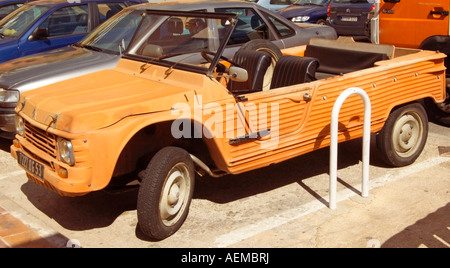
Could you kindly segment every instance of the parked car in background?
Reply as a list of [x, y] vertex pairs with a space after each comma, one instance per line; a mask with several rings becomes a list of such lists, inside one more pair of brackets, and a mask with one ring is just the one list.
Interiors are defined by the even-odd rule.
[[257, 4], [262, 6], [270, 10], [275, 11], [286, 7], [292, 4], [295, 0], [248, 0], [248, 1], [257, 3]]
[[357, 36], [364, 36], [366, 35], [365, 31], [366, 23], [368, 20], [369, 12], [375, 8], [375, 0], [331, 0], [329, 7], [328, 18], [328, 24], [333, 27], [336, 31], [338, 35]]
[[315, 23], [323, 25], [326, 25], [328, 6], [331, 0], [296, 0], [292, 5], [277, 11], [280, 15], [296, 23]]
[[46, 1], [39, 1], [31, 2], [17, 9], [0, 21], [0, 62], [4, 62], [8, 60], [73, 44], [81, 40], [87, 33], [91, 31], [107, 19], [127, 6], [143, 2], [140, 0], [78, 0], [74, 1], [60, 0]]
[[[0, 64], [0, 136], [4, 138], [11, 138], [15, 135], [14, 112], [20, 93], [64, 80], [94, 72], [115, 67], [121, 56], [121, 52], [125, 50], [140, 23], [149, 23], [150, 17], [141, 15], [147, 9], [198, 10], [216, 12], [230, 12], [238, 14], [239, 24], [233, 33], [232, 38], [225, 50], [224, 55], [231, 58], [242, 45], [251, 40], [267, 39], [280, 49], [288, 49], [295, 46], [307, 44], [312, 37], [321, 37], [329, 39], [336, 39], [336, 34], [334, 29], [330, 27], [314, 27], [302, 28], [280, 16], [256, 4], [245, 2], [216, 1], [212, 2], [201, 1], [197, 3], [166, 3], [135, 5], [127, 8], [97, 28], [89, 34], [80, 42], [73, 45], [16, 59]], [[252, 21], [254, 26], [259, 28], [257, 33], [252, 27]]]
[[32, 0], [0, 0], [0, 20], [2, 19], [13, 11], [22, 6], [26, 3], [29, 2], [34, 1]]

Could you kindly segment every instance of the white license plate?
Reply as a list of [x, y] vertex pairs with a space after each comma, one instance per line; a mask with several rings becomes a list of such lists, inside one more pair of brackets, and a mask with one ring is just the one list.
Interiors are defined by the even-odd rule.
[[348, 22], [357, 22], [358, 20], [358, 18], [356, 17], [341, 17], [341, 21]]
[[17, 152], [18, 160], [19, 165], [21, 166], [26, 170], [35, 176], [43, 180], [44, 178], [44, 165], [40, 163], [39, 163], [20, 152]]

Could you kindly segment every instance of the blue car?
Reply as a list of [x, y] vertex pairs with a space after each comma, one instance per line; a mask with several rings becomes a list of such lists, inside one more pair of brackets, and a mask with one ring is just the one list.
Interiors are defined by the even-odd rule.
[[281, 9], [277, 11], [280, 15], [296, 23], [312, 23], [324, 25], [326, 24], [328, 7], [330, 0], [297, 0], [291, 6]]
[[0, 62], [4, 62], [16, 58], [28, 55], [63, 47], [80, 41], [87, 33], [91, 31], [104, 21], [124, 8], [132, 4], [142, 3], [142, 0], [55, 0], [51, 1], [36, 1], [28, 3], [17, 9], [0, 21]]

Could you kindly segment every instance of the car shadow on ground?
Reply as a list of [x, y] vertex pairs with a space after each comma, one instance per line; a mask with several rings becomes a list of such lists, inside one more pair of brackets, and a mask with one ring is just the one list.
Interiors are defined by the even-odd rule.
[[[197, 179], [193, 199], [205, 199], [215, 203], [223, 204], [273, 190], [292, 183], [297, 183], [315, 198], [328, 205], [326, 201], [301, 181], [317, 175], [329, 173], [329, 148], [324, 148], [302, 156], [274, 165], [253, 171], [237, 175], [229, 175], [219, 178], [212, 178], [208, 177]], [[124, 212], [136, 210], [136, 202], [138, 193], [137, 189], [121, 193], [111, 194], [104, 191], [100, 191], [77, 197], [63, 197], [30, 181], [22, 185], [21, 190], [32, 204], [38, 209], [66, 229], [70, 230], [79, 231], [109, 226]], [[361, 138], [339, 144], [338, 170], [354, 165], [361, 161]], [[371, 165], [380, 166], [384, 165], [376, 155], [376, 147], [372, 141], [371, 152]], [[354, 188], [343, 179], [338, 178], [338, 182], [359, 194], [359, 190]], [[137, 224], [136, 235], [139, 239], [148, 240], [139, 232]]]
[[3, 138], [0, 138], [0, 150], [2, 150], [8, 153], [10, 152], [10, 147], [12, 144], [12, 140], [7, 139]]
[[[304, 183], [305, 180], [318, 175], [324, 174], [329, 175], [329, 157], [330, 149], [327, 147], [283, 162], [253, 171], [237, 175], [229, 175], [219, 178], [213, 178], [207, 177], [196, 181], [196, 186], [193, 198], [204, 199], [217, 203], [226, 203], [245, 198], [254, 195], [270, 191], [292, 183], [297, 183], [315, 198], [328, 206], [328, 202], [326, 201], [312, 189]], [[343, 169], [358, 164], [362, 158], [362, 139], [357, 139], [338, 144], [338, 170]], [[378, 156], [375, 141], [375, 135], [372, 135], [371, 142], [370, 165], [380, 167], [388, 167]], [[338, 183], [360, 195], [360, 190], [353, 187], [344, 179], [338, 177]]]

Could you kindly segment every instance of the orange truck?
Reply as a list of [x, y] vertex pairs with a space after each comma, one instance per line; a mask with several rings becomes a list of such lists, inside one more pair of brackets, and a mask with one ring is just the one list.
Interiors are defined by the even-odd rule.
[[[372, 43], [381, 44], [388, 44], [408, 48], [418, 48], [439, 51], [449, 56], [450, 50], [450, 35], [449, 20], [450, 0], [376, 0], [376, 7], [369, 22], [367, 29], [367, 33]], [[440, 122], [450, 126], [450, 88], [449, 77], [447, 74], [447, 96], [445, 101], [439, 104], [426, 103], [431, 115]], [[445, 59], [445, 65], [448, 69], [450, 65], [450, 59]]]
[[[177, 231], [186, 219], [193, 193], [196, 174], [214, 177], [243, 173], [281, 162], [329, 146], [331, 115], [336, 100], [348, 88], [357, 87], [365, 91], [371, 102], [370, 132], [377, 134], [378, 153], [391, 166], [404, 166], [413, 163], [422, 152], [427, 139], [428, 121], [423, 101], [442, 102], [445, 96], [445, 55], [440, 52], [398, 48], [394, 46], [354, 42], [350, 37], [333, 40], [313, 38], [308, 45], [280, 51], [258, 40], [238, 50], [232, 59], [223, 56], [224, 49], [234, 29], [241, 25], [236, 16], [228, 13], [146, 10], [152, 21], [142, 26], [129, 45], [117, 67], [60, 82], [23, 93], [16, 109], [17, 134], [11, 148], [11, 154], [33, 182], [65, 196], [83, 195], [123, 182], [124, 186], [135, 184], [138, 188], [137, 215], [141, 231], [154, 239], [164, 239]], [[337, 141], [342, 142], [362, 137], [365, 106], [359, 96], [350, 96], [343, 104], [340, 111]], [[186, 31], [194, 22], [200, 26], [211, 25], [215, 27], [198, 27], [194, 33]], [[256, 37], [261, 28], [254, 30], [245, 29]], [[167, 32], [175, 33], [168, 39]]]

